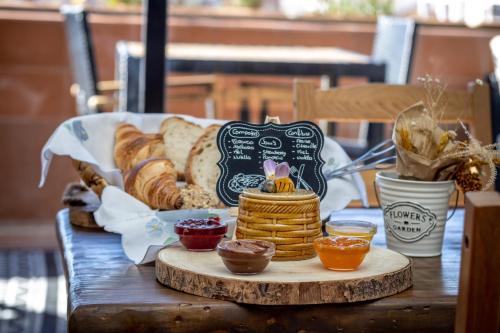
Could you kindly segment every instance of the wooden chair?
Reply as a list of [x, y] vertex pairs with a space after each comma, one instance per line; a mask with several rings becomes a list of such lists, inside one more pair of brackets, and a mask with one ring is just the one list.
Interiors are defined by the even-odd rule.
[[60, 11], [64, 18], [65, 28], [71, 66], [75, 82], [71, 87], [70, 92], [76, 98], [77, 110], [79, 114], [88, 114], [102, 111], [101, 106], [112, 103], [112, 98], [108, 96], [103, 95], [103, 92], [109, 91], [113, 91], [119, 88], [119, 83], [115, 81], [98, 82], [98, 78], [90, 29], [87, 19], [87, 14], [82, 6], [67, 5], [63, 5]]
[[[115, 111], [121, 112], [126, 111], [135, 113], [139, 111], [139, 92], [140, 64], [143, 59], [143, 52], [142, 48], [137, 48], [135, 44], [129, 43], [125, 41], [120, 41], [116, 44], [115, 65], [115, 77], [121, 84], [121, 88], [115, 94], [117, 101]], [[207, 96], [205, 109], [207, 118], [216, 118], [211, 94], [212, 95], [217, 82], [216, 75], [211, 74], [185, 75], [177, 76], [169, 73], [166, 86], [171, 94], [176, 98], [193, 99], [193, 94], [185, 94], [181, 88], [196, 87], [203, 91], [203, 95]]]
[[377, 62], [386, 63], [386, 68], [385, 83], [392, 84], [404, 84], [409, 83], [414, 55], [416, 35], [418, 25], [410, 18], [379, 16], [377, 20], [376, 34], [372, 54], [372, 61]]
[[[287, 85], [276, 85], [266, 84], [258, 85], [253, 82], [249, 84], [242, 82], [236, 85], [225, 74], [175, 74], [169, 73], [167, 82], [168, 92], [168, 99], [191, 99], [201, 97], [205, 99], [205, 117], [210, 118], [222, 119], [225, 115], [225, 109], [230, 102], [248, 100], [289, 102], [291, 110], [292, 103], [291, 82]], [[123, 86], [115, 95], [117, 99], [117, 106], [116, 111], [138, 112], [139, 104], [139, 73], [142, 56], [142, 47], [134, 43], [119, 41], [116, 46], [115, 63], [115, 76]], [[197, 87], [197, 95], [187, 94], [183, 90], [189, 87]]]
[[497, 82], [500, 78], [500, 35], [498, 35], [491, 39], [489, 44], [493, 62], [494, 64], [494, 75], [496, 76]]
[[[393, 123], [397, 114], [401, 111], [421, 100], [425, 100], [425, 90], [422, 86], [402, 85], [370, 84], [325, 90], [318, 90], [314, 83], [308, 81], [294, 80], [294, 119], [316, 121], [325, 119], [337, 122], [348, 121], [360, 121], [365, 120], [373, 122]], [[484, 144], [492, 143], [491, 126], [491, 116], [489, 94], [489, 87], [485, 84], [477, 82], [470, 86], [468, 90], [460, 91], [447, 90], [443, 96], [447, 101], [442, 121], [444, 123], [456, 123], [458, 119], [472, 126], [472, 134]], [[368, 185], [369, 202], [370, 206], [378, 206], [373, 189]], [[374, 172], [363, 173], [366, 184], [372, 184], [374, 179]]]
[[[376, 31], [371, 58], [373, 62], [385, 64], [385, 78], [384, 82], [388, 84], [406, 84], [410, 82], [411, 72], [415, 50], [415, 44], [418, 26], [414, 20], [410, 18], [395, 17], [387, 16], [379, 16], [377, 19]], [[361, 121], [359, 125], [358, 137], [356, 142], [349, 138], [337, 137], [338, 141], [350, 156], [360, 156], [368, 149], [384, 139], [385, 128], [384, 124], [374, 123], [370, 123], [366, 121]], [[332, 134], [335, 135], [335, 127], [330, 124], [329, 129]], [[332, 84], [333, 88], [338, 84]]]
[[[499, 86], [500, 78], [500, 35], [496, 35], [490, 42], [490, 48], [494, 65], [494, 72], [489, 74], [487, 78], [487, 81], [490, 86], [491, 102], [492, 113], [493, 135], [493, 140], [498, 143], [500, 143], [500, 84]], [[495, 187], [497, 191], [500, 191], [500, 177], [497, 177], [496, 183]], [[500, 167], [498, 167], [496, 171], [500, 173]]]
[[[69, 90], [76, 100], [78, 114], [87, 114], [101, 112], [103, 107], [110, 106], [116, 111], [139, 112], [139, 67], [140, 58], [127, 57], [124, 61], [119, 51], [126, 47], [126, 43], [119, 42], [117, 48], [117, 60], [115, 72], [124, 74], [116, 80], [106, 81], [98, 81], [98, 76], [90, 27], [84, 7], [76, 5], [63, 5], [60, 10], [64, 18], [67, 41], [72, 70], [75, 82]], [[168, 88], [189, 87], [203, 87], [210, 92], [215, 80], [214, 75], [191, 75], [178, 77], [174, 76], [169, 77], [167, 84]], [[136, 66], [131, 65], [132, 61], [137, 61]], [[131, 70], [138, 70], [133, 76]], [[114, 97], [108, 93], [115, 93]], [[124, 55], [129, 53], [127, 52], [123, 51]], [[186, 98], [192, 98], [191, 94]]]
[[[254, 77], [246, 82], [245, 78], [233, 80], [225, 80], [226, 76], [218, 76], [219, 80], [219, 84], [215, 88], [212, 95], [215, 108], [215, 113], [219, 118], [228, 113], [225, 112], [230, 104], [235, 102], [240, 105], [247, 103], [250, 110], [254, 110], [258, 106], [262, 107], [264, 104], [268, 105], [278, 103], [286, 106], [288, 111], [292, 111], [292, 103], [293, 99], [291, 86], [293, 82], [277, 82], [279, 83], [267, 82], [264, 78]], [[243, 119], [242, 109], [240, 109], [239, 119]], [[260, 114], [258, 119], [262, 119], [262, 114]], [[260, 78], [262, 81], [258, 82]]]
[[[492, 113], [491, 120], [492, 118], [492, 135], [493, 141], [500, 144], [500, 101], [499, 84], [498, 79], [495, 73], [490, 73], [485, 80], [488, 84], [490, 88], [491, 114]], [[496, 191], [500, 191], [500, 177], [496, 177], [495, 186]], [[500, 167], [497, 167], [497, 173], [500, 174]]]

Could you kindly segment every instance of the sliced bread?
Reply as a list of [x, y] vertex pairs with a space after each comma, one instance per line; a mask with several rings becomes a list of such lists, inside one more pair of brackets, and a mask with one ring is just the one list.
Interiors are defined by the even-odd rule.
[[185, 172], [186, 182], [189, 184], [193, 184], [201, 186], [206, 191], [216, 193], [216, 188], [217, 180], [220, 174], [220, 170], [217, 164], [220, 158], [220, 154], [216, 142], [217, 134], [220, 128], [220, 125], [212, 125], [207, 128], [203, 134], [194, 145], [189, 154]]
[[201, 187], [193, 184], [189, 184], [184, 187], [180, 189], [181, 196], [183, 200], [183, 204], [180, 209], [192, 209], [215, 208], [223, 208], [224, 206], [218, 198], [215, 193], [206, 191]]
[[166, 158], [171, 160], [173, 163], [177, 172], [178, 178], [180, 180], [184, 179], [184, 172], [186, 167], [186, 163], [191, 149], [198, 139], [204, 132], [204, 128], [198, 125], [185, 120], [179, 117], [171, 117], [164, 120], [161, 125], [160, 132], [162, 134], [165, 147]]

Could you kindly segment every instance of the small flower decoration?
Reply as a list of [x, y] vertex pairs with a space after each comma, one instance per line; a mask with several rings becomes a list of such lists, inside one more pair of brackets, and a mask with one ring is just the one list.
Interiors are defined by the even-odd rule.
[[265, 173], [266, 179], [270, 180], [288, 177], [290, 173], [290, 168], [287, 162], [283, 162], [278, 164], [276, 164], [274, 160], [269, 159], [264, 161], [263, 165], [264, 173]]
[[72, 124], [73, 131], [74, 133], [80, 141], [87, 141], [89, 137], [88, 134], [83, 126], [82, 121], [80, 120], [74, 120]]
[[153, 217], [151, 220], [146, 223], [146, 230], [149, 236], [154, 237], [160, 237], [162, 236], [164, 232], [164, 228], [163, 221], [162, 221], [156, 217]]
[[290, 168], [287, 162], [282, 162], [276, 166], [275, 174], [275, 178], [278, 179], [285, 178], [289, 177], [290, 172]]
[[262, 191], [270, 193], [283, 192], [295, 192], [295, 187], [292, 181], [289, 177], [290, 173], [290, 168], [288, 163], [284, 162], [277, 164], [272, 160], [265, 160], [263, 166], [264, 172], [267, 179], [262, 183], [261, 188]]
[[269, 160], [265, 160], [263, 164], [264, 174], [265, 172], [266, 179], [271, 180], [273, 180], [275, 176], [276, 164], [273, 160], [267, 159]]
[[483, 146], [479, 141], [472, 136], [466, 127], [463, 122], [459, 121], [468, 139], [468, 142], [460, 142], [456, 151], [445, 155], [445, 157], [458, 159], [462, 160], [462, 164], [457, 169], [455, 175], [455, 179], [464, 192], [473, 191], [486, 190], [494, 184], [497, 174], [496, 168], [500, 165], [500, 144], [496, 143]]
[[326, 166], [329, 167], [333, 168], [337, 166], [337, 164], [335, 158], [331, 157], [326, 161]]

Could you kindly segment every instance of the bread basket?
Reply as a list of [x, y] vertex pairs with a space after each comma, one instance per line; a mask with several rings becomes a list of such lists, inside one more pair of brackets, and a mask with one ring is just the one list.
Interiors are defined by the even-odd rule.
[[302, 190], [292, 193], [263, 193], [256, 189], [247, 189], [239, 196], [239, 210], [237, 222], [236, 237], [240, 239], [257, 239], [270, 241], [276, 244], [276, 254], [272, 259], [279, 261], [289, 261], [309, 259], [316, 255], [313, 246], [314, 239], [321, 237], [320, 201], [317, 195], [311, 191]]

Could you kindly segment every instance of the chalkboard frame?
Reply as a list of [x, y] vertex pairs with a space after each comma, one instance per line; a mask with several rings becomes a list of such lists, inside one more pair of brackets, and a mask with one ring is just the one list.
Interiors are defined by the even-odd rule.
[[[313, 158], [316, 163], [314, 172], [318, 180], [319, 188], [317, 193], [321, 200], [324, 198], [327, 192], [327, 182], [322, 170], [325, 163], [321, 155], [324, 145], [324, 137], [322, 131], [315, 123], [308, 121], [300, 121], [287, 124], [277, 124], [273, 123], [259, 124], [254, 124], [238, 121], [231, 121], [222, 126], [217, 135], [217, 145], [221, 156], [217, 164], [220, 170], [220, 174], [217, 182], [216, 191], [219, 198], [226, 206], [238, 206], [238, 199], [233, 199], [226, 193], [224, 181], [227, 177], [229, 173], [226, 163], [230, 156], [226, 150], [222, 148], [223, 144], [222, 142], [229, 128], [237, 126], [241, 126], [262, 132], [271, 129], [279, 131], [286, 131], [292, 128], [297, 128], [301, 126], [305, 126], [313, 131], [318, 140], [318, 146], [313, 155]], [[263, 171], [259, 169], [255, 172], [260, 172], [264, 175]], [[287, 152], [287, 156], [292, 153]]]

